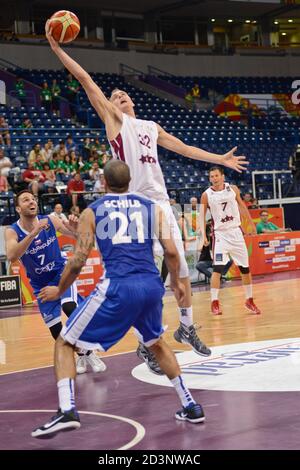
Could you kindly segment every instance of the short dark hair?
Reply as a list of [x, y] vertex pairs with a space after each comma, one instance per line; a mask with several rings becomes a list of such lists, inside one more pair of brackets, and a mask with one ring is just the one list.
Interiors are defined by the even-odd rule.
[[25, 189], [21, 191], [16, 194], [15, 199], [15, 206], [18, 206], [19, 204], [19, 198], [22, 194], [27, 193], [28, 193], [34, 196], [33, 192], [31, 190]]
[[131, 177], [130, 179], [130, 173], [129, 166], [125, 162], [118, 160], [110, 160], [104, 167], [104, 176], [107, 184], [111, 190], [117, 193], [121, 193], [127, 191]]
[[224, 175], [224, 171], [223, 167], [217, 165], [212, 167], [209, 170], [209, 174], [213, 171], [218, 171], [223, 175]]

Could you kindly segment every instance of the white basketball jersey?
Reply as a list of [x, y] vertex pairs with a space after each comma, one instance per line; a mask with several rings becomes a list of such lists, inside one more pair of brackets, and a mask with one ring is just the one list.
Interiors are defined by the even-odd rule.
[[166, 188], [161, 168], [158, 160], [157, 145], [158, 131], [155, 122], [151, 121], [137, 119], [122, 113], [123, 120], [121, 129], [119, 134], [114, 140], [110, 142], [113, 158], [119, 159], [127, 163], [130, 169], [131, 179], [129, 187], [130, 191], [143, 195], [151, 199], [160, 201], [169, 199]]
[[207, 195], [208, 199], [208, 205], [212, 216], [213, 222], [213, 227], [215, 231], [226, 231], [226, 230], [238, 227], [241, 225], [241, 221], [240, 216], [238, 205], [236, 198], [236, 194], [229, 184], [225, 183], [224, 189], [220, 191], [216, 191], [211, 187], [205, 191]]

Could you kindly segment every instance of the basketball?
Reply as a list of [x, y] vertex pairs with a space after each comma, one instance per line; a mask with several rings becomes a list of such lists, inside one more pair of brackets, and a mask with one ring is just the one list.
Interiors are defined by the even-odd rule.
[[52, 29], [52, 35], [54, 39], [60, 43], [68, 43], [74, 40], [77, 36], [80, 30], [80, 23], [78, 17], [74, 13], [64, 10], [60, 10], [62, 11], [58, 11], [52, 15], [49, 21], [49, 29]]

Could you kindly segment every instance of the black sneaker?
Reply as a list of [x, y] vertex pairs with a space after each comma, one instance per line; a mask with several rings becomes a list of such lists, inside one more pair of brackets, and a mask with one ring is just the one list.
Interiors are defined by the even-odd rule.
[[192, 423], [200, 423], [205, 421], [205, 417], [204, 412], [200, 404], [195, 403], [186, 408], [183, 408], [175, 413], [175, 418], [182, 421], [188, 421]]
[[184, 325], [184, 324], [180, 322], [180, 327], [174, 332], [174, 337], [177, 342], [188, 344], [191, 346], [194, 352], [202, 356], [211, 356], [211, 350], [200, 340], [198, 336], [194, 325], [188, 327]]
[[145, 362], [147, 366], [150, 371], [157, 375], [164, 375], [164, 374], [156, 360], [154, 355], [144, 344], [140, 343], [136, 351], [137, 355], [141, 360]]
[[80, 428], [81, 425], [77, 409], [73, 408], [69, 411], [63, 412], [59, 409], [56, 415], [51, 418], [51, 420], [44, 425], [34, 430], [31, 434], [32, 437], [39, 438], [47, 438], [54, 437], [55, 434], [61, 431], [68, 431]]

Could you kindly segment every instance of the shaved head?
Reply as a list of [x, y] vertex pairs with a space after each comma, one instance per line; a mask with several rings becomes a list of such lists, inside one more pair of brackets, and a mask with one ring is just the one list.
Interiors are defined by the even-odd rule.
[[130, 180], [130, 173], [129, 168], [127, 164], [119, 160], [111, 160], [105, 165], [104, 170], [104, 176], [108, 189], [113, 192], [120, 193], [127, 192]]

